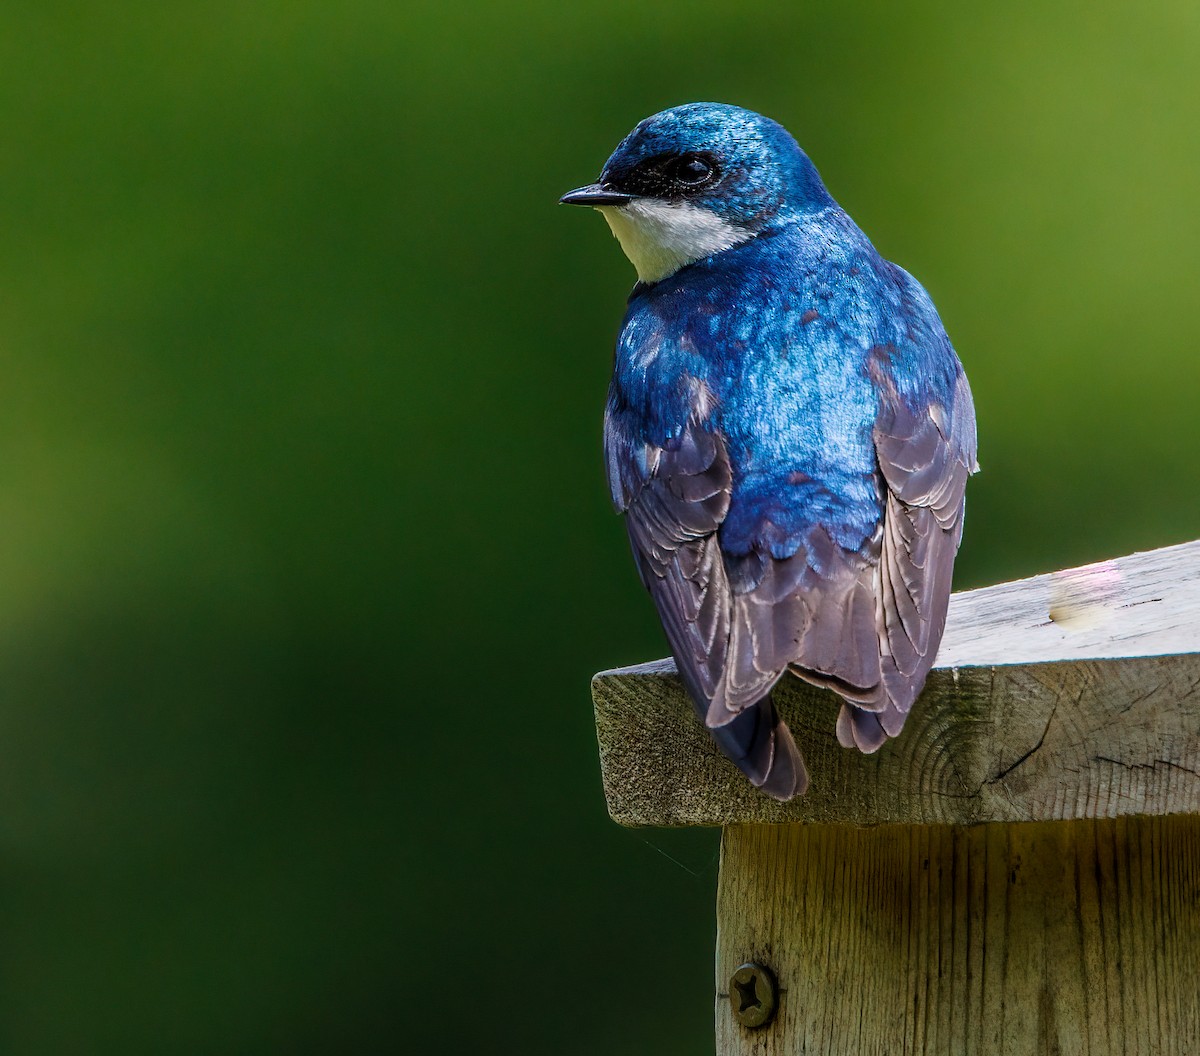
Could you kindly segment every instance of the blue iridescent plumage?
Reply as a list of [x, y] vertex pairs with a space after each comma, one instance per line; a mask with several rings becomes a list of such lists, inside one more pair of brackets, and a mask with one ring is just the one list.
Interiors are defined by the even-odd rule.
[[840, 741], [870, 752], [898, 732], [937, 652], [961, 528], [965, 479], [975, 467], [975, 416], [963, 371], [927, 294], [910, 275], [882, 258], [826, 191], [811, 163], [782, 127], [749, 111], [713, 104], [693, 104], [647, 118], [616, 150], [597, 183], [564, 199], [601, 207], [635, 263], [651, 274], [632, 293], [618, 342], [605, 422], [606, 461], [615, 504], [625, 514], [638, 568], [658, 607], [682, 677], [718, 743], [758, 786], [782, 799], [804, 790], [804, 764], [768, 693], [785, 670], [838, 691], [846, 701], [837, 724]]

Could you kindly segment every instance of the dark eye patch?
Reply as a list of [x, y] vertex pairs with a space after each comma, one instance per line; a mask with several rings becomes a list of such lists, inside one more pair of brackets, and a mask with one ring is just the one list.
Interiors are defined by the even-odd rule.
[[626, 174], [618, 175], [606, 182], [610, 187], [638, 195], [670, 201], [681, 201], [698, 193], [718, 181], [722, 172], [716, 157], [708, 152], [688, 152], [658, 155], [644, 160]]

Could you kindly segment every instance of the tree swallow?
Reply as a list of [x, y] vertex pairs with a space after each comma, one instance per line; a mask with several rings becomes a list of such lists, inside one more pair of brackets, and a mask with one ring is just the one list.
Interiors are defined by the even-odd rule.
[[838, 693], [843, 701], [835, 729], [840, 744], [871, 753], [900, 731], [935, 658], [944, 628], [953, 564], [962, 533], [966, 479], [977, 468], [975, 417], [968, 381], [927, 292], [908, 273], [883, 259], [827, 191], [811, 161], [782, 126], [758, 114], [728, 105], [695, 102], [644, 119], [618, 146], [595, 183], [570, 192], [560, 201], [600, 210], [638, 274], [619, 336], [603, 431], [607, 473], [616, 509], [623, 512], [639, 573], [655, 602], [683, 683], [721, 750], [763, 791], [782, 801], [805, 791], [809, 779], [802, 757], [772, 701], [771, 690], [785, 672]]

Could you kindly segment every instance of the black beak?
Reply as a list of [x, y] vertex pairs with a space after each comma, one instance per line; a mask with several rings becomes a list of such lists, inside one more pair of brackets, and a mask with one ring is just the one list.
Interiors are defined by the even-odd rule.
[[618, 206], [626, 204], [635, 199], [635, 195], [609, 189], [600, 184], [592, 184], [570, 191], [559, 200], [559, 204], [575, 205], [596, 207], [601, 206]]

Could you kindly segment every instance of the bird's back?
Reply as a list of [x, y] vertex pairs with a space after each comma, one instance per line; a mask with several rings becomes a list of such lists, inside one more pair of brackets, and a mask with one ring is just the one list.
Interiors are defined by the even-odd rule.
[[690, 418], [721, 434], [727, 443], [733, 476], [730, 509], [720, 528], [723, 551], [741, 555], [758, 548], [782, 558], [794, 552], [796, 541], [814, 523], [823, 524], [847, 550], [862, 548], [874, 532], [882, 512], [871, 434], [878, 408], [877, 385], [868, 368], [872, 349], [900, 342], [911, 325], [894, 287], [893, 272], [841, 210], [830, 210], [687, 268], [661, 283], [635, 292], [621, 333], [610, 394], [608, 428], [618, 443], [669, 446]]
[[853, 222], [836, 205], [680, 270], [661, 282], [634, 291], [619, 340], [606, 418], [607, 464], [615, 502], [625, 511], [640, 569], [657, 605], [682, 674], [706, 721], [735, 759], [769, 728], [786, 735], [765, 695], [785, 669], [839, 691], [848, 701], [838, 728], [842, 741], [871, 751], [900, 726], [933, 660], [944, 620], [949, 574], [961, 530], [962, 483], [974, 463], [974, 417], [961, 367], [926, 292], [905, 272], [881, 259]]

